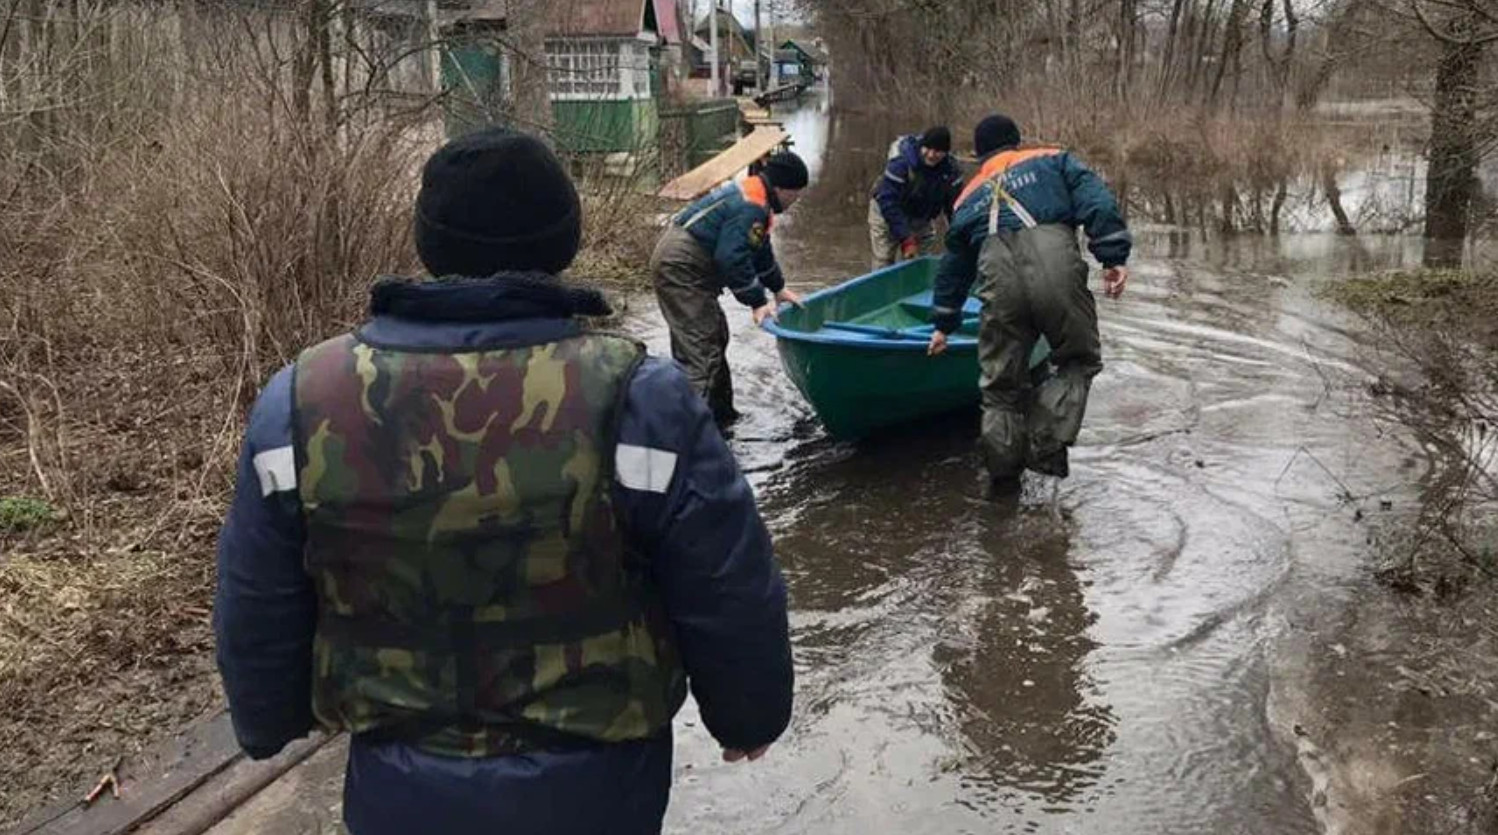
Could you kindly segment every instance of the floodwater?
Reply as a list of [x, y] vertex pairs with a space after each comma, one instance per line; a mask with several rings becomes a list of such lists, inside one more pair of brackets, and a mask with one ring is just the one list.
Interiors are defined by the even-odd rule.
[[[1412, 816], [1402, 797], [1458, 808], [1465, 785], [1439, 776], [1454, 757], [1484, 784], [1493, 731], [1477, 694], [1441, 702], [1385, 686], [1418, 635], [1385, 615], [1390, 595], [1370, 579], [1370, 517], [1417, 510], [1437, 455], [1377, 420], [1366, 393], [1380, 347], [1367, 330], [1314, 297], [1318, 282], [1344, 273], [1419, 264], [1417, 242], [1397, 237], [1343, 238], [1327, 234], [1209, 239], [1181, 229], [1139, 228], [1133, 281], [1124, 299], [1100, 301], [1105, 358], [1068, 481], [1035, 479], [1016, 507], [985, 500], [975, 448], [976, 414], [959, 414], [857, 447], [829, 441], [782, 371], [772, 339], [727, 297], [740, 420], [730, 442], [756, 491], [789, 586], [798, 681], [794, 719], [788, 733], [758, 763], [725, 765], [690, 701], [677, 722], [676, 779], [665, 831], [674, 835], [710, 833], [1095, 833], [1099, 835], [1372, 835], [1463, 831]], [[805, 292], [867, 271], [866, 195], [891, 135], [920, 127], [832, 117], [816, 101], [786, 119], [818, 182], [773, 233], [791, 284]], [[344, 749], [335, 743], [313, 756], [211, 830], [216, 834], [337, 831]], [[658, 355], [667, 353], [667, 334], [648, 296], [632, 304], [632, 323]]]
[[[734, 340], [729, 353], [743, 418], [731, 443], [756, 490], [789, 585], [798, 683], [793, 727], [763, 761], [725, 765], [689, 703], [678, 726], [677, 779], [666, 830], [673, 833], [1294, 833], [1322, 831], [1325, 802], [1301, 763], [1292, 729], [1303, 706], [1300, 648], [1331, 638], [1316, 632], [1367, 592], [1366, 530], [1348, 506], [1348, 493], [1404, 507], [1415, 502], [1429, 459], [1411, 440], [1375, 423], [1360, 394], [1372, 351], [1346, 316], [1313, 297], [1320, 280], [1355, 270], [1419, 264], [1410, 240], [1306, 235], [1209, 241], [1186, 231], [1143, 228], [1128, 295], [1100, 303], [1105, 359], [1068, 481], [1034, 479], [1016, 509], [984, 500], [975, 447], [976, 415], [959, 415], [858, 447], [828, 440], [780, 367], [773, 340], [725, 295]], [[834, 119], [816, 102], [787, 116], [787, 126], [819, 180], [774, 233], [791, 285], [804, 292], [867, 271], [866, 192], [893, 131], [921, 128]], [[667, 352], [666, 332], [648, 300], [636, 312], [637, 323], [656, 353]]]

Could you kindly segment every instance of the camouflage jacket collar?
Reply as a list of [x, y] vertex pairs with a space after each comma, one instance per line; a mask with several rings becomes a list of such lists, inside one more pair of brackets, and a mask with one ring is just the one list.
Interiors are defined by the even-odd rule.
[[566, 283], [555, 277], [540, 273], [502, 273], [484, 278], [447, 277], [421, 280], [397, 277], [381, 277], [371, 289], [370, 313], [376, 317], [391, 316], [418, 322], [495, 322], [526, 319], [555, 319], [579, 316], [605, 316], [613, 312], [603, 295], [595, 289]]

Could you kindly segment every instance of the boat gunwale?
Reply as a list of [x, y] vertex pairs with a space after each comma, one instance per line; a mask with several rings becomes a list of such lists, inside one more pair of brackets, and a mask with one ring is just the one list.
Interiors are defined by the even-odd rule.
[[[847, 347], [858, 349], [908, 351], [926, 351], [930, 340], [917, 338], [884, 338], [847, 332], [843, 335], [826, 334], [824, 328], [813, 331], [800, 331], [782, 327], [774, 317], [760, 326], [778, 339], [801, 343]], [[904, 268], [910, 261], [896, 263], [847, 281], [821, 288], [806, 296], [802, 303], [809, 303], [821, 298], [839, 294], [883, 275]], [[966, 353], [977, 349], [978, 341], [975, 336], [952, 334], [948, 336], [948, 353]], [[782, 302], [777, 309], [777, 314], [791, 306]], [[939, 260], [934, 256], [922, 256], [922, 260]]]

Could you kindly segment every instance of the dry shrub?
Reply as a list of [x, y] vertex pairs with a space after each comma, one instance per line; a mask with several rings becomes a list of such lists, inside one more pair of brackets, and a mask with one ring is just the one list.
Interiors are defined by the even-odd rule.
[[[59, 797], [114, 757], [176, 730], [219, 700], [210, 654], [214, 538], [223, 514], [246, 407], [266, 377], [307, 345], [346, 328], [361, 314], [372, 277], [416, 271], [409, 217], [422, 161], [442, 138], [430, 101], [364, 89], [328, 90], [349, 67], [325, 74], [305, 17], [268, 8], [83, 3], [39, 5], [47, 17], [18, 19], [27, 36], [0, 48], [0, 269], [0, 499], [46, 510], [46, 528], [0, 530], [0, 749], [16, 753], [0, 763], [0, 829], [40, 803]], [[574, 273], [624, 285], [642, 277], [653, 238], [642, 216], [654, 211], [643, 179], [583, 171], [588, 251]]]
[[[1284, 187], [1311, 182], [1349, 148], [1324, 140], [1317, 125], [1299, 116], [1275, 111], [1214, 112], [1191, 105], [1164, 106], [1147, 103], [1096, 102], [1044, 97], [1044, 106], [1022, 99], [1006, 103], [1030, 139], [1070, 147], [1116, 185], [1127, 185], [1130, 207], [1144, 218], [1171, 223], [1184, 222], [1187, 216], [1213, 215], [1229, 230], [1251, 225], [1268, 232], [1268, 213], [1260, 203]], [[996, 107], [968, 107], [962, 123], [971, 123]]]
[[309, 131], [279, 132], [257, 122], [254, 113], [232, 101], [212, 112], [198, 114], [164, 141], [165, 148], [139, 176], [162, 185], [140, 195], [139, 205], [116, 205], [113, 226], [137, 281], [172, 293], [173, 321], [161, 323], [166, 334], [195, 342], [248, 390], [306, 345], [347, 327], [361, 312], [368, 283], [379, 272], [407, 272], [414, 267], [410, 239], [410, 200], [415, 190], [413, 163], [422, 153], [412, 132], [399, 125], [380, 125], [343, 138], [308, 135]]
[[1426, 493], [1419, 518], [1388, 557], [1379, 574], [1386, 583], [1405, 591], [1430, 592], [1443, 599], [1466, 589], [1474, 579], [1498, 581], [1498, 433], [1491, 422], [1498, 411], [1498, 332], [1492, 324], [1498, 313], [1498, 274], [1424, 270], [1359, 277], [1330, 285], [1326, 294], [1362, 315], [1378, 336], [1380, 358], [1393, 371], [1369, 386], [1376, 417], [1414, 433], [1437, 467], [1424, 484]]
[[[0, 826], [67, 791], [114, 757], [176, 730], [219, 701], [211, 657], [213, 548], [248, 399], [271, 372], [305, 345], [344, 328], [358, 315], [373, 275], [413, 269], [408, 223], [417, 167], [433, 141], [425, 123], [348, 113], [340, 126], [283, 106], [285, 76], [247, 71], [248, 58], [222, 45], [246, 42], [221, 31], [212, 51], [188, 59], [162, 13], [84, 6], [85, 23], [37, 30], [67, 46], [44, 73], [27, 63], [29, 116], [0, 123], [0, 370], [0, 499], [25, 497], [56, 511], [61, 520], [44, 530], [0, 531], [0, 748], [15, 754], [0, 765]], [[0, 56], [0, 83], [14, 85], [18, 67]], [[88, 50], [112, 26], [113, 50]]]
[[[638, 291], [649, 287], [648, 263], [658, 234], [656, 215], [665, 210], [662, 200], [654, 196], [660, 159], [659, 149], [642, 138], [629, 152], [608, 156], [593, 155], [574, 157], [572, 168], [583, 206], [583, 244], [579, 257], [568, 273], [577, 280], [602, 286], [617, 293]], [[632, 160], [626, 166], [619, 163], [626, 158]]]

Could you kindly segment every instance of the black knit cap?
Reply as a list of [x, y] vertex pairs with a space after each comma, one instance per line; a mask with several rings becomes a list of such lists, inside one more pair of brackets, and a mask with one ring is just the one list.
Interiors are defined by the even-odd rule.
[[581, 235], [581, 208], [578, 194], [559, 160], [547, 146], [532, 136], [497, 127], [474, 132], [444, 144], [425, 164], [415, 209], [414, 238], [422, 262], [434, 276], [486, 277], [504, 271], [537, 271], [556, 275], [572, 262], [579, 248]]
[[952, 150], [952, 139], [950, 130], [945, 126], [938, 126], [927, 129], [921, 136], [920, 147], [948, 153]]
[[773, 187], [791, 190], [805, 189], [809, 181], [809, 172], [803, 160], [793, 152], [783, 151], [770, 156], [760, 170]]
[[1001, 114], [995, 114], [987, 117], [978, 123], [974, 130], [974, 150], [980, 156], [984, 156], [995, 151], [1018, 146], [1022, 140], [1018, 125], [1009, 117]]

